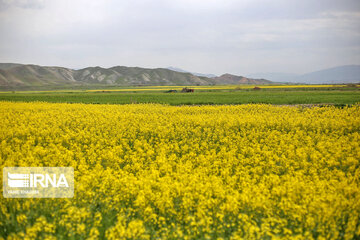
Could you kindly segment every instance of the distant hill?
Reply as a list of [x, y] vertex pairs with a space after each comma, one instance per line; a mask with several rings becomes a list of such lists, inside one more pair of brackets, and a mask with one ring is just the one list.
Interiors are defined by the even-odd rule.
[[42, 86], [65, 85], [87, 85], [91, 84], [110, 85], [205, 85], [216, 84], [216, 80], [209, 78], [195, 76], [189, 73], [181, 73], [162, 68], [152, 69], [133, 67], [118, 66], [110, 68], [92, 67], [76, 70], [60, 67], [56, 67], [32, 65], [15, 64], [7, 63], [0, 63], [0, 86], [5, 87], [11, 87]]
[[211, 78], [217, 77], [216, 75], [212, 74], [207, 74], [194, 72], [190, 72], [179, 68], [173, 67], [169, 66], [171, 67], [167, 67], [167, 69], [174, 71], [186, 73], [190, 73], [196, 76], [202, 77], [206, 77]]
[[217, 83], [222, 84], [231, 84], [235, 85], [240, 84], [253, 84], [257, 85], [268, 84], [274, 83], [270, 81], [263, 79], [254, 79], [241, 76], [239, 76], [228, 74], [223, 74], [223, 75], [213, 78], [214, 79], [215, 79]]
[[301, 75], [292, 74], [288, 73], [264, 73], [250, 74], [249, 77], [260, 78], [264, 78], [268, 79], [272, 81], [283, 82], [291, 82], [313, 84], [327, 84], [360, 83], [360, 65], [346, 65], [344, 66], [340, 66], [332, 68], [325, 69]]
[[7, 63], [0, 63], [0, 88], [5, 89], [12, 89], [19, 88], [26, 89], [28, 86], [32, 88], [37, 87], [75, 85], [87, 86], [94, 85], [117, 85], [121, 86], [138, 85], [208, 85], [231, 84], [263, 84], [272, 82], [262, 79], [254, 79], [226, 74], [219, 77], [210, 78], [208, 77], [196, 76], [190, 73], [175, 71], [163, 68], [150, 69], [146, 68], [118, 66], [109, 68], [95, 67], [90, 67], [77, 70], [53, 66], [44, 66]]
[[22, 65], [24, 64], [10, 63], [0, 63], [0, 69], [5, 70], [18, 66]]
[[248, 77], [258, 79], [266, 79], [277, 82], [296, 82], [295, 78], [299, 76], [300, 75], [289, 73], [272, 72], [270, 73], [259, 73], [249, 74]]
[[152, 69], [133, 67], [116, 66], [107, 69], [98, 67], [91, 67], [83, 69], [77, 70], [74, 75], [78, 82], [89, 83], [106, 84], [113, 85], [206, 85], [214, 83], [214, 81], [210, 79], [195, 76], [189, 73], [181, 73], [162, 68]]
[[36, 86], [49, 85], [66, 84], [70, 84], [77, 83], [73, 76], [75, 71], [70, 69], [59, 67], [44, 67], [36, 65], [6, 64], [0, 64], [0, 86]]
[[359, 83], [360, 81], [360, 65], [348, 65], [344, 66], [341, 66], [322, 70], [305, 74], [300, 76], [296, 77], [296, 80], [299, 82], [317, 84], [322, 84], [327, 83], [331, 84], [352, 83]]

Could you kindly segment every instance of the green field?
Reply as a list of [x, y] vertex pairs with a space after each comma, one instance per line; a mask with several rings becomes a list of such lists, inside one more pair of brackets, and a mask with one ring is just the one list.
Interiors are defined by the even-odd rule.
[[142, 91], [134, 92], [112, 91], [100, 91], [96, 92], [86, 91], [66, 91], [44, 92], [24, 92], [0, 93], [0, 101], [17, 101], [30, 102], [34, 101], [53, 102], [83, 103], [104, 104], [120, 104], [143, 103], [157, 103], [175, 105], [190, 105], [213, 104], [241, 104], [254, 103], [277, 104], [321, 104], [350, 105], [360, 102], [360, 93], [359, 89], [336, 90], [332, 89], [291, 89], [287, 88], [285, 89], [262, 89], [258, 91], [250, 90], [231, 91], [221, 90], [196, 91], [193, 93], [183, 93], [179, 92], [173, 93], [166, 93], [163, 91]]

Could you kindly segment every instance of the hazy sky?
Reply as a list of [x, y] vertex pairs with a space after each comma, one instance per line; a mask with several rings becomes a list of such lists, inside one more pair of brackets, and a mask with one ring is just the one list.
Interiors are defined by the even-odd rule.
[[97, 0], [0, 0], [0, 62], [30, 63], [44, 65], [56, 65], [74, 68], [93, 66], [111, 67], [117, 65], [147, 67], [153, 68], [173, 66], [196, 72], [220, 74], [224, 73], [243, 74], [262, 72], [280, 72], [303, 73], [339, 65], [360, 64], [360, 0], [192, 0]]

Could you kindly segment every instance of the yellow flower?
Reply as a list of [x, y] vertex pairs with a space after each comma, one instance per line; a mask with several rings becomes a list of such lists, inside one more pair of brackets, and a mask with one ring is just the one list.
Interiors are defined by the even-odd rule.
[[198, 239], [267, 239], [318, 239], [359, 238], [360, 188], [360, 105], [341, 108], [331, 106], [307, 108], [258, 104], [230, 106], [185, 106], [177, 107], [153, 104], [112, 105], [61, 104], [36, 102], [28, 103], [0, 102], [0, 167], [23, 166], [72, 166], [75, 171], [75, 194], [73, 199], [12, 199], [0, 198], [0, 236], [6, 239], [49, 239], [53, 238], [114, 239]]

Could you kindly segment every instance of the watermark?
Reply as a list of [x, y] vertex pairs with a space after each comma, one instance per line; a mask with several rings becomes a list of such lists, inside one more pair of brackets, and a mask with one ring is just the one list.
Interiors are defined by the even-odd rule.
[[5, 167], [3, 170], [3, 196], [6, 198], [72, 198], [74, 194], [74, 171], [72, 167]]

